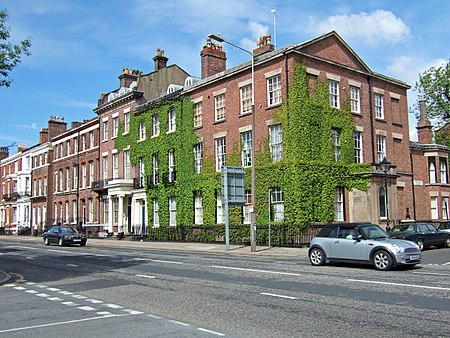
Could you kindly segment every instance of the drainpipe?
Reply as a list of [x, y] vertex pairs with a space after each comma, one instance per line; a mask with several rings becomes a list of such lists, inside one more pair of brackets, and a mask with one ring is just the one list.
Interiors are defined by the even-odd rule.
[[375, 133], [374, 126], [373, 112], [372, 91], [372, 80], [370, 76], [367, 77], [368, 84], [369, 104], [370, 121], [371, 135], [372, 156], [372, 162], [373, 164], [377, 163], [375, 155], [376, 151], [374, 137], [374, 131]]
[[413, 158], [411, 150], [410, 149], [410, 153], [411, 171], [412, 175], [411, 179], [412, 183], [412, 197], [413, 215], [415, 221], [416, 219], [416, 213], [415, 196], [414, 179], [414, 173]]

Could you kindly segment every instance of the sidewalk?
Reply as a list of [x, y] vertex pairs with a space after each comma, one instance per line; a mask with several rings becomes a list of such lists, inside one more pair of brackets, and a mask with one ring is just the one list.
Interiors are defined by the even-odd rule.
[[[87, 242], [87, 246], [122, 248], [144, 250], [157, 250], [185, 252], [210, 253], [237, 255], [270, 256], [307, 257], [307, 248], [277, 247], [257, 246], [255, 252], [251, 252], [251, 246], [234, 245], [230, 245], [230, 251], [227, 253], [225, 244], [205, 243], [166, 242], [150, 241], [132, 241], [128, 239], [119, 240], [115, 238], [103, 239], [93, 239], [89, 238]], [[23, 236], [16, 236], [0, 236], [0, 241], [19, 242], [23, 243], [30, 242], [39, 242], [43, 244], [43, 237]]]

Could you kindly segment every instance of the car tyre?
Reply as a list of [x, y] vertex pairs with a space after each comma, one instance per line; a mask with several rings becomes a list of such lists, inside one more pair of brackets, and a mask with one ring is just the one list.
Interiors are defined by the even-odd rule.
[[320, 266], [325, 264], [325, 255], [323, 251], [321, 249], [317, 248], [312, 248], [314, 249], [311, 249], [309, 256], [311, 264], [314, 266]]
[[447, 248], [450, 248], [450, 236], [447, 236], [446, 240], [445, 241], [443, 246]]
[[48, 246], [49, 244], [50, 246], [50, 242], [47, 236], [44, 240], [44, 244]]
[[380, 251], [375, 252], [372, 259], [374, 267], [378, 270], [385, 271], [389, 270], [393, 264], [393, 260], [390, 254], [387, 252], [383, 250], [378, 250]]
[[424, 249], [424, 243], [422, 239], [418, 239], [417, 238], [416, 243], [419, 247], [420, 251], [423, 251]]
[[62, 238], [59, 238], [58, 243], [58, 244], [60, 247], [64, 246], [64, 242]]
[[80, 246], [85, 246], [86, 244], [86, 242], [82, 242], [81, 244], [80, 242]]

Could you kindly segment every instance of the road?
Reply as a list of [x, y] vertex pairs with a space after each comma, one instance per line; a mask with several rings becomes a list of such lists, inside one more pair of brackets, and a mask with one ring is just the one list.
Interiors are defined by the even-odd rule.
[[0, 242], [0, 269], [10, 272], [16, 280], [0, 287], [0, 337], [59, 337], [62, 333], [77, 337], [219, 337], [390, 337], [394, 336], [411, 337], [450, 337], [450, 249], [425, 250], [422, 264], [411, 270], [376, 271], [370, 267], [332, 264], [321, 267], [312, 267], [306, 258], [282, 257], [257, 257], [181, 252], [145, 251], [88, 246], [84, 247], [47, 247], [40, 243]]

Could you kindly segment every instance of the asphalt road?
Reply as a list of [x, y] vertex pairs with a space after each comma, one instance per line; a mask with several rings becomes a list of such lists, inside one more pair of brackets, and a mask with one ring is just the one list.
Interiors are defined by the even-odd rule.
[[450, 249], [425, 250], [422, 264], [411, 270], [397, 270], [382, 272], [364, 266], [330, 265], [312, 268], [306, 258], [290, 257], [257, 257], [158, 251], [146, 251], [93, 247], [47, 247], [40, 243], [24, 243], [0, 242], [0, 268], [12, 274], [16, 280], [0, 287], [0, 337], [59, 337], [63, 334], [75, 337], [215, 337], [219, 336], [254, 337], [450, 337]]

